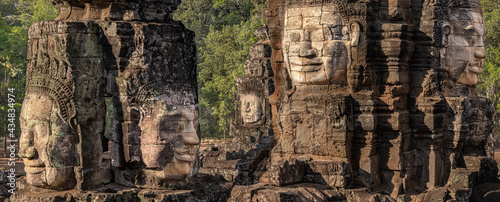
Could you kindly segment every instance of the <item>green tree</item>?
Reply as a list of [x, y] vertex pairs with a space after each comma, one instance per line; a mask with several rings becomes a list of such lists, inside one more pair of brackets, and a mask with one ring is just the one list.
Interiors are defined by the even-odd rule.
[[494, 117], [495, 124], [494, 135], [498, 138], [500, 131], [500, 116], [499, 118], [500, 110], [500, 2], [497, 0], [481, 0], [483, 10], [483, 14], [488, 31], [485, 44], [486, 52], [487, 53], [483, 72], [481, 75], [479, 87], [481, 95], [491, 99], [493, 105], [496, 110]]
[[247, 21], [252, 18], [263, 18], [258, 14], [263, 13], [265, 6], [264, 1], [252, 0], [184, 0], [179, 6], [174, 15], [175, 19], [183, 22], [186, 27], [196, 33], [196, 37], [197, 45], [200, 45], [207, 36], [210, 30], [222, 30], [223, 26], [234, 25]]
[[176, 20], [182, 21], [188, 29], [193, 30], [196, 34], [196, 41], [198, 49], [198, 76], [200, 111], [200, 126], [203, 137], [226, 137], [229, 133], [230, 121], [234, 116], [234, 107], [236, 87], [235, 82], [237, 78], [242, 76], [244, 72], [243, 67], [244, 62], [248, 59], [248, 51], [250, 46], [257, 42], [257, 38], [252, 34], [255, 30], [263, 26], [264, 22], [263, 14], [265, 7], [265, 1], [259, 0], [186, 0], [182, 2], [174, 16]]
[[[208, 35], [204, 40], [204, 46], [200, 47], [200, 55], [202, 62], [198, 66], [200, 70], [198, 77], [201, 87], [199, 91], [200, 99], [200, 103], [203, 108], [205, 113], [210, 112], [210, 116], [203, 116], [201, 121], [202, 127], [207, 129], [212, 134], [217, 134], [228, 135], [230, 121], [234, 116], [234, 107], [236, 87], [235, 84], [236, 79], [244, 75], [243, 64], [248, 58], [248, 51], [250, 46], [258, 41], [253, 34], [254, 30], [261, 27], [261, 23], [255, 20], [250, 20], [237, 25], [225, 26], [220, 30], [211, 30]], [[217, 120], [217, 124], [212, 123]]]
[[[28, 30], [32, 23], [36, 21], [41, 21], [54, 19], [58, 16], [58, 11], [49, 0], [0, 0], [0, 80], [1, 78], [0, 87], [0, 127], [3, 135], [7, 134], [7, 125], [10, 121], [8, 119], [8, 109], [10, 108], [8, 100], [8, 94], [13, 94], [15, 97], [15, 105], [11, 108], [15, 108], [15, 123], [16, 127], [15, 134], [19, 135], [20, 129], [18, 120], [22, 102], [24, 98], [25, 88], [27, 54]], [[8, 91], [8, 89], [16, 89], [13, 91]]]

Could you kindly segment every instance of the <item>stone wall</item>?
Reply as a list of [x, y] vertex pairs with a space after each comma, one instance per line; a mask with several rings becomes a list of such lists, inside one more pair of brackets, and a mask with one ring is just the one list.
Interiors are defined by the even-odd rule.
[[[272, 104], [276, 145], [272, 148], [270, 168], [261, 180], [265, 185], [256, 185], [255, 190], [269, 190], [252, 192], [251, 198], [267, 197], [271, 193], [279, 193], [291, 184], [306, 183], [325, 184], [336, 190], [345, 190], [341, 195], [347, 199], [365, 196], [375, 198], [382, 196], [397, 199], [408, 200], [412, 197], [427, 191], [436, 190], [448, 199], [461, 200], [468, 197], [473, 187], [487, 181], [497, 181], [497, 168], [493, 160], [487, 157], [485, 146], [493, 125], [492, 118], [493, 111], [487, 99], [477, 97], [476, 89], [479, 75], [484, 64], [484, 39], [485, 28], [479, 1], [431, 1], [389, 0], [371, 1], [315, 0], [269, 0], [266, 13], [270, 39], [270, 44], [273, 49], [271, 61], [276, 89], [270, 100]], [[241, 196], [233, 189], [233, 200]], [[295, 192], [299, 196], [306, 196], [302, 193]]]
[[[38, 200], [142, 200], [147, 198], [153, 201], [170, 200], [225, 201], [232, 188], [231, 201], [251, 200], [256, 201], [298, 200], [303, 201], [367, 200], [412, 201], [457, 200], [478, 199], [487, 187], [498, 187], [498, 169], [495, 161], [488, 157], [486, 141], [493, 128], [491, 101], [477, 96], [478, 77], [484, 65], [485, 51], [484, 46], [485, 28], [478, 0], [268, 0], [267, 27], [255, 32], [262, 40], [250, 48], [250, 58], [245, 65], [245, 76], [237, 81], [236, 116], [231, 125], [231, 141], [224, 149], [233, 151], [209, 151], [200, 163], [198, 151], [199, 136], [194, 34], [170, 16], [181, 0], [147, 1], [117, 1], [52, 1], [61, 11], [58, 20], [34, 23], [29, 32], [26, 97], [21, 113], [20, 155], [26, 165], [27, 176], [18, 181], [18, 193], [11, 198], [15, 201]], [[103, 137], [105, 114], [104, 97], [112, 97], [115, 116], [111, 138], [111, 155], [105, 155]], [[220, 175], [235, 184], [205, 174]]]
[[[23, 190], [27, 193], [31, 189], [25, 187], [60, 190], [87, 190], [112, 182], [131, 187], [164, 189], [174, 184], [184, 182], [197, 172], [199, 161], [198, 152], [199, 136], [194, 33], [172, 19], [172, 13], [181, 1], [117, 1], [52, 1], [60, 10], [60, 16], [54, 21], [38, 22], [33, 24], [29, 32], [29, 38], [26, 98], [21, 115], [22, 132], [20, 154], [26, 165], [27, 174]], [[111, 155], [104, 155], [103, 146], [107, 147], [108, 142], [103, 138], [106, 112], [104, 97], [112, 97], [114, 110], [113, 133], [111, 139]]]

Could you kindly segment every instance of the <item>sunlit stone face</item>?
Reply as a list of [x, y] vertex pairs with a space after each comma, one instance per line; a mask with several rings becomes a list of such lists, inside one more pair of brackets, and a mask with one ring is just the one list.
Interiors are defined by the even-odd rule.
[[191, 171], [191, 167], [196, 158], [199, 142], [197, 131], [198, 123], [197, 121], [198, 117], [197, 111], [193, 108], [181, 108], [173, 110], [169, 110], [166, 104], [161, 99], [156, 101], [152, 110], [151, 114], [145, 115], [141, 118], [139, 125], [141, 129], [141, 147], [142, 158], [147, 170], [156, 170], [164, 174], [158, 174], [159, 178], [174, 180], [182, 180], [188, 177]]
[[73, 188], [76, 184], [74, 169], [78, 164], [77, 146], [78, 138], [76, 134], [60, 117], [58, 113], [59, 109], [56, 102], [47, 96], [31, 94], [27, 96], [24, 101], [20, 117], [21, 134], [20, 139], [20, 151], [19, 156], [22, 157], [25, 165], [26, 178], [28, 184], [38, 187], [62, 190]]
[[[478, 82], [479, 75], [482, 71], [485, 61], [485, 53], [484, 40], [486, 35], [486, 31], [483, 17], [479, 11], [469, 11], [471, 12], [460, 13], [460, 19], [457, 15], [452, 20], [451, 33], [449, 34], [448, 45], [445, 58], [445, 70], [447, 70], [451, 79], [459, 83], [470, 86], [475, 86]], [[464, 11], [461, 9], [455, 11], [455, 12]]]
[[256, 123], [261, 120], [262, 114], [262, 107], [260, 101], [260, 100], [256, 95], [252, 94], [245, 94], [240, 96], [241, 103], [240, 108], [241, 106], [241, 113], [243, 121], [246, 124], [251, 124]]
[[349, 37], [347, 28], [342, 22], [341, 17], [334, 5], [325, 5], [327, 4], [307, 7], [290, 7], [286, 9], [285, 18], [285, 24], [283, 34], [283, 52], [288, 71], [294, 84], [323, 84], [338, 83], [345, 80], [349, 56], [348, 53]]

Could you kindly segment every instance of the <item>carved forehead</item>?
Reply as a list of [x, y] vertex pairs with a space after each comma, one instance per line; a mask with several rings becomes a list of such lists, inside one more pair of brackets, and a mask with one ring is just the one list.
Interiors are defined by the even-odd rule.
[[[306, 18], [317, 17], [323, 18], [321, 20], [321, 24], [347, 24], [348, 18], [345, 12], [348, 4], [347, 0], [285, 0], [284, 6], [285, 6], [284, 12], [286, 13], [285, 18], [290, 17], [302, 17]], [[339, 16], [342, 21], [340, 22], [327, 22], [332, 20], [332, 16]]]
[[449, 6], [452, 8], [469, 8], [476, 11], [481, 12], [481, 5], [480, 0], [450, 0], [449, 2]]
[[36, 95], [32, 94], [25, 97], [25, 103], [23, 103], [23, 110], [21, 110], [21, 116], [20, 114], [22, 120], [31, 121], [40, 121], [49, 122], [52, 110], [53, 104], [53, 100], [48, 96], [42, 94], [38, 94]]
[[241, 96], [241, 100], [243, 101], [252, 100], [254, 101], [259, 99], [259, 97], [257, 95], [253, 94], [242, 94]]
[[192, 120], [197, 117], [197, 114], [196, 105], [192, 104], [193, 105], [187, 105], [185, 104], [190, 104], [185, 102], [181, 103], [177, 102], [172, 103], [171, 99], [173, 98], [166, 96], [161, 96], [157, 99], [153, 99], [153, 105], [149, 107], [153, 108], [152, 109], [152, 113], [161, 116], [166, 116], [164, 115], [179, 117], [183, 117], [187, 119], [188, 120]]
[[474, 35], [484, 35], [486, 32], [486, 26], [483, 17], [481, 13], [477, 11], [473, 11], [466, 9], [454, 9], [451, 14], [450, 19], [450, 24], [453, 29], [453, 34], [457, 34], [462, 35], [466, 34], [468, 32], [477, 33]]

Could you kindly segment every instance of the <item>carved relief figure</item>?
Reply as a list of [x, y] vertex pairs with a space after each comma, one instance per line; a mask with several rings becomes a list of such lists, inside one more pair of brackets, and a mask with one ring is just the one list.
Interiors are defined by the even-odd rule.
[[20, 139], [20, 151], [19, 156], [22, 157], [25, 165], [26, 177], [28, 183], [34, 186], [46, 188], [61, 189], [73, 188], [76, 183], [74, 167], [78, 165], [78, 156], [76, 147], [78, 140], [78, 136], [64, 120], [59, 115], [60, 109], [56, 101], [46, 94], [40, 93], [27, 94], [24, 101], [20, 117], [20, 124], [22, 132]]
[[300, 7], [290, 6], [286, 8], [283, 33], [283, 53], [288, 72], [294, 84], [298, 85], [309, 84], [328, 84], [332, 83], [339, 84], [346, 82], [346, 74], [349, 61], [348, 48], [350, 46], [348, 29], [343, 23], [341, 14], [338, 11], [338, 7], [334, 4], [322, 4], [321, 1], [312, 6]]
[[482, 71], [485, 60], [485, 54], [484, 41], [486, 34], [486, 30], [484, 20], [481, 13], [479, 2], [469, 4], [471, 9], [460, 9], [459, 5], [452, 5], [449, 24], [443, 25], [443, 43], [444, 49], [442, 55], [442, 63], [443, 68], [448, 74], [448, 78], [457, 83], [471, 87], [475, 87], [478, 82], [479, 75]]
[[240, 96], [241, 102], [241, 106], [240, 104], [243, 122], [246, 124], [251, 124], [256, 123], [261, 120], [262, 112], [262, 106], [260, 102], [260, 99], [254, 94], [245, 94]]

